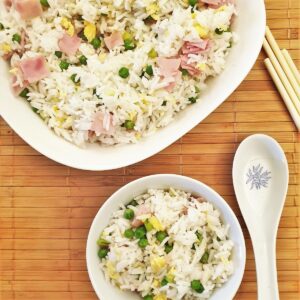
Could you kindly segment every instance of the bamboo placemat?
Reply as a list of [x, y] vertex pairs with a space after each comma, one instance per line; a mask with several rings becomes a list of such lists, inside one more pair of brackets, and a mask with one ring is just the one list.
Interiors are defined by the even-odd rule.
[[[288, 158], [290, 173], [290, 184], [277, 238], [277, 260], [279, 284], [281, 299], [299, 299], [299, 261], [300, 252], [299, 239], [299, 136], [293, 123], [263, 64], [264, 53], [261, 53], [252, 71], [232, 96], [202, 123], [170, 147], [155, 156], [135, 165], [117, 170], [102, 172], [91, 172], [75, 170], [58, 164], [42, 156], [31, 148], [14, 133], [4, 121], [0, 118], [0, 299], [6, 300], [15, 299], [96, 299], [86, 271], [85, 256], [85, 247], [88, 230], [92, 220], [99, 208], [111, 193], [126, 183], [136, 178], [150, 174], [161, 173], [174, 173], [186, 175], [201, 180], [216, 189], [227, 201], [238, 216], [243, 228], [246, 239], [247, 251], [246, 271], [236, 299], [256, 299], [256, 281], [254, 260], [251, 243], [237, 204], [232, 186], [231, 173], [233, 155], [239, 143], [248, 135], [254, 133], [265, 133], [272, 136], [281, 144]], [[300, 63], [299, 22], [300, 3], [296, 0], [266, 0], [268, 23], [282, 48], [287, 47], [299, 67]]]

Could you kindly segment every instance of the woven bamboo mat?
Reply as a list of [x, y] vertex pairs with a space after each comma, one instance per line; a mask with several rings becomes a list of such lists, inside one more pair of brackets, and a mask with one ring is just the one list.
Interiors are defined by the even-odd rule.
[[[96, 299], [86, 271], [85, 256], [85, 247], [88, 230], [92, 220], [99, 208], [111, 193], [126, 183], [136, 178], [150, 174], [161, 173], [174, 173], [187, 175], [209, 184], [223, 196], [238, 216], [246, 236], [247, 254], [246, 271], [236, 299], [256, 299], [256, 281], [254, 259], [251, 243], [237, 204], [232, 186], [231, 171], [233, 156], [238, 144], [248, 135], [254, 133], [265, 133], [272, 136], [281, 144], [288, 158], [290, 173], [290, 185], [278, 233], [277, 248], [278, 277], [281, 299], [291, 300], [298, 299], [300, 294], [299, 279], [300, 254], [299, 233], [299, 136], [284, 105], [263, 65], [264, 53], [261, 53], [252, 71], [247, 78], [227, 101], [198, 126], [170, 147], [153, 157], [136, 165], [112, 171], [94, 173], [72, 169], [58, 164], [42, 156], [31, 148], [14, 133], [4, 121], [0, 119], [0, 299], [6, 300], [15, 299]], [[268, 23], [279, 42], [280, 46], [289, 49], [298, 66], [300, 65], [299, 21], [300, 3], [296, 0], [267, 0]]]

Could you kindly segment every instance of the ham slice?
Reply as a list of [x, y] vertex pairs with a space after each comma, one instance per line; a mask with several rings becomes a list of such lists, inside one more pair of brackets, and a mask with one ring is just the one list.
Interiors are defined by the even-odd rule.
[[178, 74], [180, 65], [180, 59], [178, 58], [172, 58], [158, 57], [157, 61], [159, 68], [161, 76], [166, 77], [164, 78], [174, 77]]
[[190, 75], [192, 76], [196, 76], [200, 74], [200, 70], [197, 68], [196, 67], [196, 63], [188, 63], [189, 57], [188, 59], [188, 55], [182, 55], [180, 56], [181, 60], [181, 68], [187, 70]]
[[105, 44], [108, 49], [111, 50], [116, 47], [121, 46], [124, 44], [124, 43], [121, 32], [115, 31], [110, 36], [106, 36], [104, 39]]
[[39, 0], [12, 0], [14, 7], [19, 13], [22, 19], [26, 19], [25, 20], [34, 18], [42, 15], [43, 11], [41, 4]]
[[158, 57], [157, 62], [159, 67], [160, 75], [162, 76], [163, 80], [165, 79], [170, 82], [169, 83], [165, 88], [168, 92], [172, 91], [176, 85], [176, 84], [181, 77], [179, 70], [180, 65], [181, 61], [180, 58], [172, 58]]
[[143, 204], [139, 206], [137, 212], [135, 213], [135, 217], [132, 222], [132, 227], [136, 228], [142, 225], [143, 225], [143, 223], [142, 221], [138, 219], [138, 217], [152, 213], [151, 212], [151, 211], [149, 207]]
[[200, 3], [204, 3], [209, 5], [209, 7], [213, 8], [217, 8], [223, 5], [231, 4], [235, 4], [235, 0], [199, 0]]
[[102, 134], [112, 134], [114, 130], [113, 119], [112, 115], [109, 113], [98, 112], [94, 114], [93, 119], [92, 126], [91, 124], [90, 131], [91, 131], [95, 132], [96, 136], [98, 136]]
[[199, 40], [201, 39], [194, 41], [186, 41], [183, 46], [181, 50], [183, 54], [198, 54], [206, 50], [208, 46], [209, 41], [207, 40]]
[[44, 57], [42, 56], [37, 56], [33, 58], [27, 58], [20, 61], [19, 66], [19, 67], [22, 72], [23, 79], [28, 81], [29, 83], [33, 83], [38, 81], [48, 76], [49, 75], [49, 71], [46, 65], [46, 61]]
[[61, 51], [64, 53], [69, 56], [75, 55], [80, 45], [81, 41], [81, 39], [75, 35], [71, 36], [66, 33], [64, 33], [63, 37], [58, 41], [58, 45]]

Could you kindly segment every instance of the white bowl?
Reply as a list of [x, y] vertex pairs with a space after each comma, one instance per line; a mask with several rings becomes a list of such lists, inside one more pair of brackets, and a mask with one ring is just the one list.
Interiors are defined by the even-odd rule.
[[220, 105], [238, 86], [246, 76], [256, 60], [262, 45], [265, 29], [265, 9], [263, 0], [237, 0], [237, 10], [239, 14], [234, 23], [234, 29], [241, 39], [231, 50], [227, 60], [227, 66], [222, 74], [208, 83], [208, 87], [202, 95], [202, 100], [179, 113], [173, 122], [150, 137], [144, 139], [138, 143], [134, 144], [111, 147], [105, 147], [97, 145], [89, 145], [84, 149], [79, 148], [54, 134], [29, 107], [24, 99], [15, 98], [10, 89], [8, 68], [5, 62], [0, 59], [0, 113], [13, 130], [35, 149], [44, 155], [58, 162], [75, 168], [91, 170], [103, 170], [119, 168], [138, 162], [155, 154], [174, 142], [194, 127]]
[[224, 285], [213, 293], [211, 300], [224, 299], [232, 299], [236, 293], [240, 285], [244, 272], [246, 256], [244, 237], [239, 223], [234, 213], [222, 197], [208, 186], [196, 180], [179, 175], [159, 174], [141, 178], [126, 185], [114, 193], [104, 204], [98, 212], [91, 226], [88, 237], [86, 252], [87, 265], [89, 276], [97, 296], [102, 300], [129, 300], [140, 299], [139, 295], [129, 292], [123, 292], [115, 287], [105, 279], [99, 265], [97, 240], [101, 232], [107, 225], [113, 213], [119, 208], [120, 204], [125, 204], [134, 197], [143, 193], [149, 188], [166, 188], [173, 187], [199, 195], [203, 196], [206, 200], [212, 203], [221, 213], [221, 217], [224, 223], [230, 225], [229, 235], [234, 244], [233, 256], [234, 268], [234, 273]]

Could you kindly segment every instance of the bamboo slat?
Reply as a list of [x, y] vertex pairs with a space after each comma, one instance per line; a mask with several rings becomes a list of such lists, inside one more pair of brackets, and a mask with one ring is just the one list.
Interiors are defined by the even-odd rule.
[[[232, 185], [231, 170], [233, 157], [239, 143], [247, 136], [254, 133], [264, 133], [276, 138], [285, 151], [289, 163], [290, 175], [290, 184], [278, 232], [277, 247], [277, 260], [280, 300], [295, 300], [300, 298], [300, 270], [299, 215], [300, 211], [299, 182], [300, 138], [284, 104], [263, 64], [266, 54], [262, 51], [251, 72], [234, 93], [218, 108], [199, 125], [175, 143], [160, 153], [138, 164], [117, 170], [101, 172], [91, 172], [72, 169], [58, 164], [44, 157], [30, 147], [0, 118], [0, 299], [7, 300], [23, 299], [54, 300], [91, 300], [96, 299], [86, 271], [85, 254], [86, 237], [93, 218], [100, 207], [113, 192], [126, 183], [145, 175], [159, 173], [177, 173], [193, 177], [210, 185], [222, 195], [238, 216], [245, 235], [247, 250], [246, 272], [235, 300], [256, 300], [256, 286], [255, 263], [250, 238], [236, 201]], [[300, 65], [299, 21], [300, 7], [298, 0], [266, 0], [268, 24], [281, 48], [287, 48], [299, 69]]]

